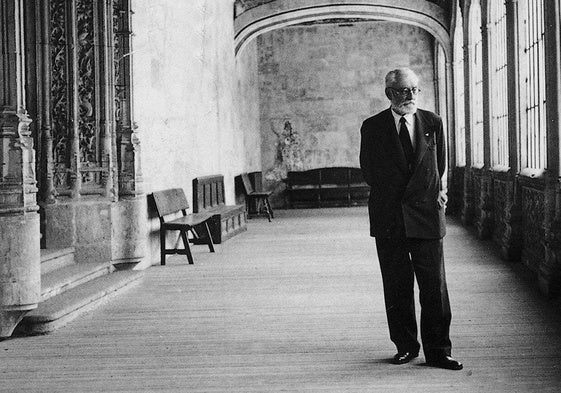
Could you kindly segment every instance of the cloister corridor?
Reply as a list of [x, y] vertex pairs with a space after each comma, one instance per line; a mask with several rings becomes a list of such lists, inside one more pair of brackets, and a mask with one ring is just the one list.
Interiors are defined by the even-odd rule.
[[427, 367], [422, 356], [408, 365], [396, 366], [389, 362], [395, 351], [388, 337], [379, 271], [373, 239], [369, 237], [366, 207], [278, 210], [272, 222], [259, 218], [249, 220], [248, 231], [218, 246], [214, 255], [203, 246], [195, 246], [195, 265], [188, 265], [184, 256], [171, 256], [166, 266], [151, 266], [138, 282], [101, 306], [46, 336], [16, 337], [0, 342], [0, 392], [376, 392], [558, 392], [561, 385], [561, 317], [559, 302], [548, 301], [530, 284], [517, 266], [500, 259], [493, 243], [481, 241], [453, 218], [448, 218], [448, 234], [445, 238], [445, 257], [453, 317], [451, 331], [453, 355], [464, 363], [464, 370], [456, 372]]

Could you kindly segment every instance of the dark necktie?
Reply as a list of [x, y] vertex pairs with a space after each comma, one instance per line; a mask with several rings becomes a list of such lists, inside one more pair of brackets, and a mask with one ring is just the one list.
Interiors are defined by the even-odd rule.
[[401, 117], [400, 122], [399, 138], [403, 148], [408, 166], [410, 170], [412, 170], [414, 161], [414, 153], [409, 132], [406, 125], [406, 121], [404, 117]]

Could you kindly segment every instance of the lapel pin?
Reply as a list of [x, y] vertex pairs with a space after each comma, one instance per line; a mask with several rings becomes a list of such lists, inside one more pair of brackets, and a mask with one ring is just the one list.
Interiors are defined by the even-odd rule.
[[425, 135], [427, 138], [430, 134], [429, 133], [425, 133]]

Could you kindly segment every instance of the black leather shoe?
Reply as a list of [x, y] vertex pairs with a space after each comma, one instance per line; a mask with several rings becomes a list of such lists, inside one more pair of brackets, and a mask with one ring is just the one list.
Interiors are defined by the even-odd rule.
[[451, 370], [461, 370], [463, 367], [462, 363], [461, 363], [449, 356], [444, 356], [439, 358], [427, 360], [427, 365], [434, 367], [436, 367]]
[[415, 358], [418, 357], [418, 352], [415, 353], [411, 352], [398, 352], [393, 358], [392, 362], [394, 363], [392, 364], [404, 364], [409, 362]]

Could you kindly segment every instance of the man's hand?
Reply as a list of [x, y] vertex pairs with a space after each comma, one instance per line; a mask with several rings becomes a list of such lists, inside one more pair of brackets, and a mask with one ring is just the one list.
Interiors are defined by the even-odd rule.
[[442, 209], [446, 207], [446, 202], [447, 204], [448, 199], [446, 191], [441, 190], [439, 193], [437, 201], [438, 203], [439, 209]]

